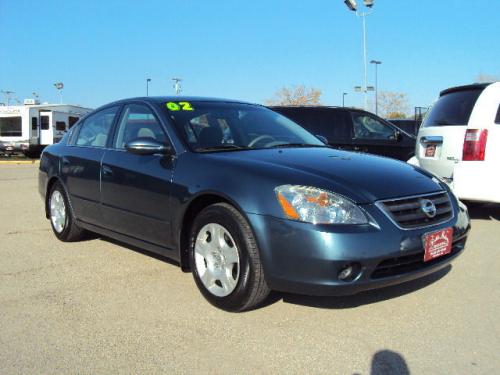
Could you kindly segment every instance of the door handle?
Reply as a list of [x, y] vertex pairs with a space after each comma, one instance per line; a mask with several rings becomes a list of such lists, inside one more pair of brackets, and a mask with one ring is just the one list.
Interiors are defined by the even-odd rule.
[[111, 176], [113, 175], [113, 171], [109, 166], [103, 165], [102, 168], [102, 172], [104, 176]]

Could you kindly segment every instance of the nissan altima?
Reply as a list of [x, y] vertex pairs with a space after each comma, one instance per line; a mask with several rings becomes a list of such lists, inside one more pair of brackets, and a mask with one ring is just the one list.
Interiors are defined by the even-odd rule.
[[60, 142], [46, 148], [41, 157], [39, 173], [39, 191], [45, 202], [45, 213], [57, 238], [63, 241], [77, 241], [90, 231], [160, 254], [176, 261], [185, 272], [192, 272], [196, 284], [205, 298], [214, 305], [227, 311], [242, 311], [257, 307], [272, 290], [314, 295], [344, 295], [400, 283], [430, 274], [446, 266], [463, 251], [470, 227], [467, 209], [438, 178], [417, 167], [387, 158], [333, 149], [292, 121], [262, 106], [235, 101], [184, 97], [149, 97], [117, 101], [93, 111], [72, 127]]

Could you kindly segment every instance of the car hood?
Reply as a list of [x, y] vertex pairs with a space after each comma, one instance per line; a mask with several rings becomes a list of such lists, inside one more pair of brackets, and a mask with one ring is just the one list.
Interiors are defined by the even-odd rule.
[[359, 203], [369, 203], [382, 199], [393, 198], [430, 193], [444, 190], [438, 181], [419, 168], [398, 160], [367, 154], [342, 151], [326, 147], [322, 148], [292, 148], [240, 151], [211, 154], [217, 158], [230, 158], [232, 163], [240, 163], [242, 167], [252, 165], [259, 174], [263, 173], [273, 176], [279, 183], [286, 184], [291, 183], [318, 187], [342, 194]]

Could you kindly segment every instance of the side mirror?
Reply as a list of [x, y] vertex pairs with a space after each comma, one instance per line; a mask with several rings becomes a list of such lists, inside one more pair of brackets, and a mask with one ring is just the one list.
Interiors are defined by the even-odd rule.
[[397, 130], [395, 132], [394, 139], [398, 142], [402, 140], [403, 139], [403, 135], [402, 135], [401, 131]]
[[316, 135], [317, 138], [325, 144], [328, 145], [328, 141], [327, 138], [321, 135]]
[[152, 138], [146, 137], [141, 138], [137, 138], [129, 142], [125, 146], [125, 148], [128, 152], [139, 155], [149, 155], [158, 154], [169, 155], [173, 153], [171, 147]]

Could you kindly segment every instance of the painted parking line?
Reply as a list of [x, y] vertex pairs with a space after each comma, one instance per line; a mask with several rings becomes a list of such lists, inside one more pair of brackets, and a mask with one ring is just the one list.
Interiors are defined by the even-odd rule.
[[0, 165], [5, 164], [34, 164], [39, 163], [39, 160], [0, 160]]

